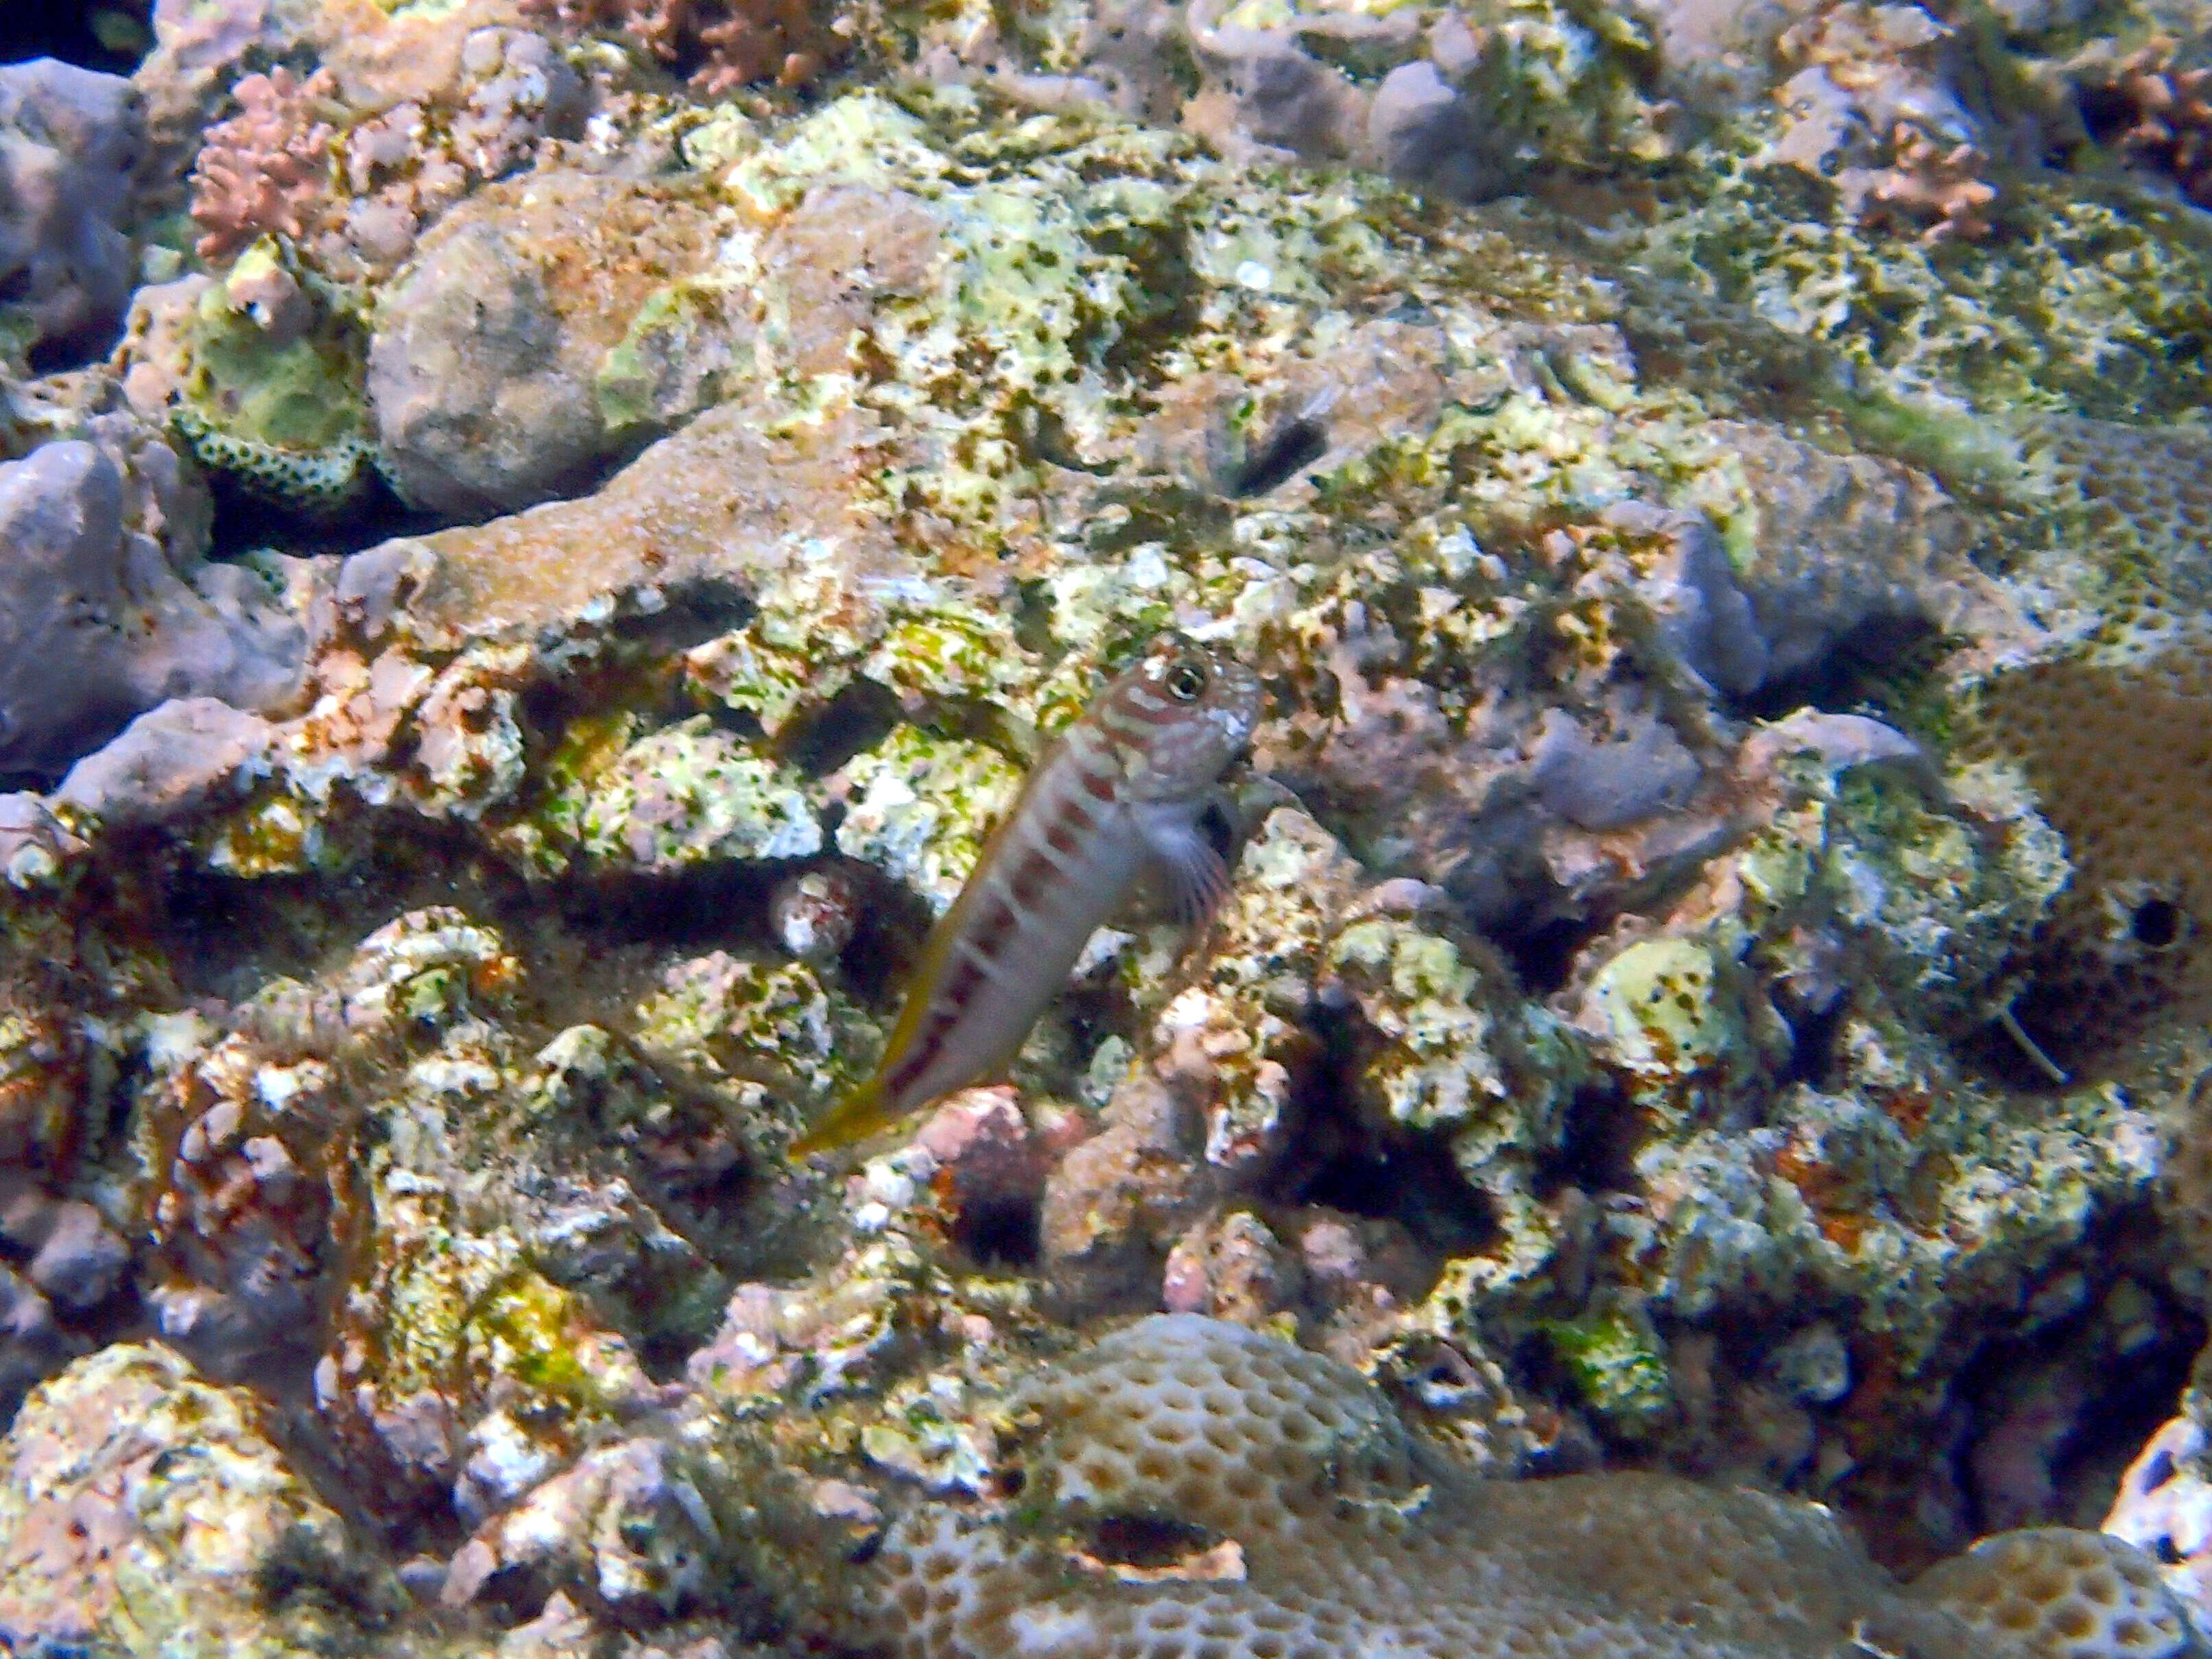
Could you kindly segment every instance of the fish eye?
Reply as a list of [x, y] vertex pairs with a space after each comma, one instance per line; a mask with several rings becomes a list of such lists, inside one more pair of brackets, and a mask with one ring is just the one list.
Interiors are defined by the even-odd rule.
[[1194, 702], [1206, 690], [1209, 675], [1203, 665], [1187, 657], [1171, 665], [1165, 677], [1166, 688], [1171, 696], [1182, 702]]

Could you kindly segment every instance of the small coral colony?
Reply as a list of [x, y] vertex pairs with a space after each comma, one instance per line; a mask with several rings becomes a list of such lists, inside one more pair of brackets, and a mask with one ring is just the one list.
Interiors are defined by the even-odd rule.
[[1021, 7], [795, 0], [125, 0], [44, 20], [0, 82], [0, 1653], [728, 1659], [1537, 1659], [1603, 1651], [1688, 1659], [2174, 1659], [2212, 1643], [2212, 1408], [2198, 1380], [2212, 1312], [2212, 8], [2201, 0], [1036, 0]]

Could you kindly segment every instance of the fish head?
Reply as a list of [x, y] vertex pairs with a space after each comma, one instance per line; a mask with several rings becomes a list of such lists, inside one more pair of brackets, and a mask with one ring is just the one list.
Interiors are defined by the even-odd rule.
[[1257, 674], [1224, 651], [1170, 631], [1155, 637], [1140, 659], [1112, 684], [1105, 694], [1106, 722], [1126, 743], [1125, 776], [1133, 799], [1159, 802], [1206, 794], [1246, 750], [1264, 706], [1264, 691]]

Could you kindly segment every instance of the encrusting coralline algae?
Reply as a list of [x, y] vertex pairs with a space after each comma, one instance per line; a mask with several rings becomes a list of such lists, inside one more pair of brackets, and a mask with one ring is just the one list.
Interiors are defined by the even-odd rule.
[[[2201, 102], [2212, 21], [2185, 6], [1285, 5], [383, 5], [373, 0], [164, 0], [131, 79], [33, 63], [0, 76], [0, 1647], [31, 1651], [1300, 1659], [1308, 1653], [2166, 1656], [2212, 1621], [2202, 1361], [2212, 1267], [2199, 886], [2207, 317]], [[1266, 705], [1198, 829], [1234, 877], [1203, 930], [1142, 882], [1097, 932], [1007, 1069], [813, 1169], [788, 1154], [872, 1069], [921, 955], [1048, 741], [1170, 630], [1259, 678]]]

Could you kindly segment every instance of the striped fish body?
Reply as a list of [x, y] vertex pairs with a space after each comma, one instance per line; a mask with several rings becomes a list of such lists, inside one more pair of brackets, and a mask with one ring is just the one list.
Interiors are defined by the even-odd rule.
[[795, 1157], [848, 1144], [883, 1128], [939, 1098], [1002, 1072], [1066, 980], [1091, 934], [1115, 912], [1147, 868], [1164, 877], [1186, 920], [1201, 920], [1226, 890], [1228, 872], [1200, 823], [1227, 769], [1243, 751], [1262, 706], [1258, 678], [1231, 658], [1171, 634], [1155, 640], [1139, 663], [1115, 679], [1057, 739], [1032, 771], [1012, 812], [993, 836], [955, 903], [937, 925], [875, 1076], [793, 1146]]

